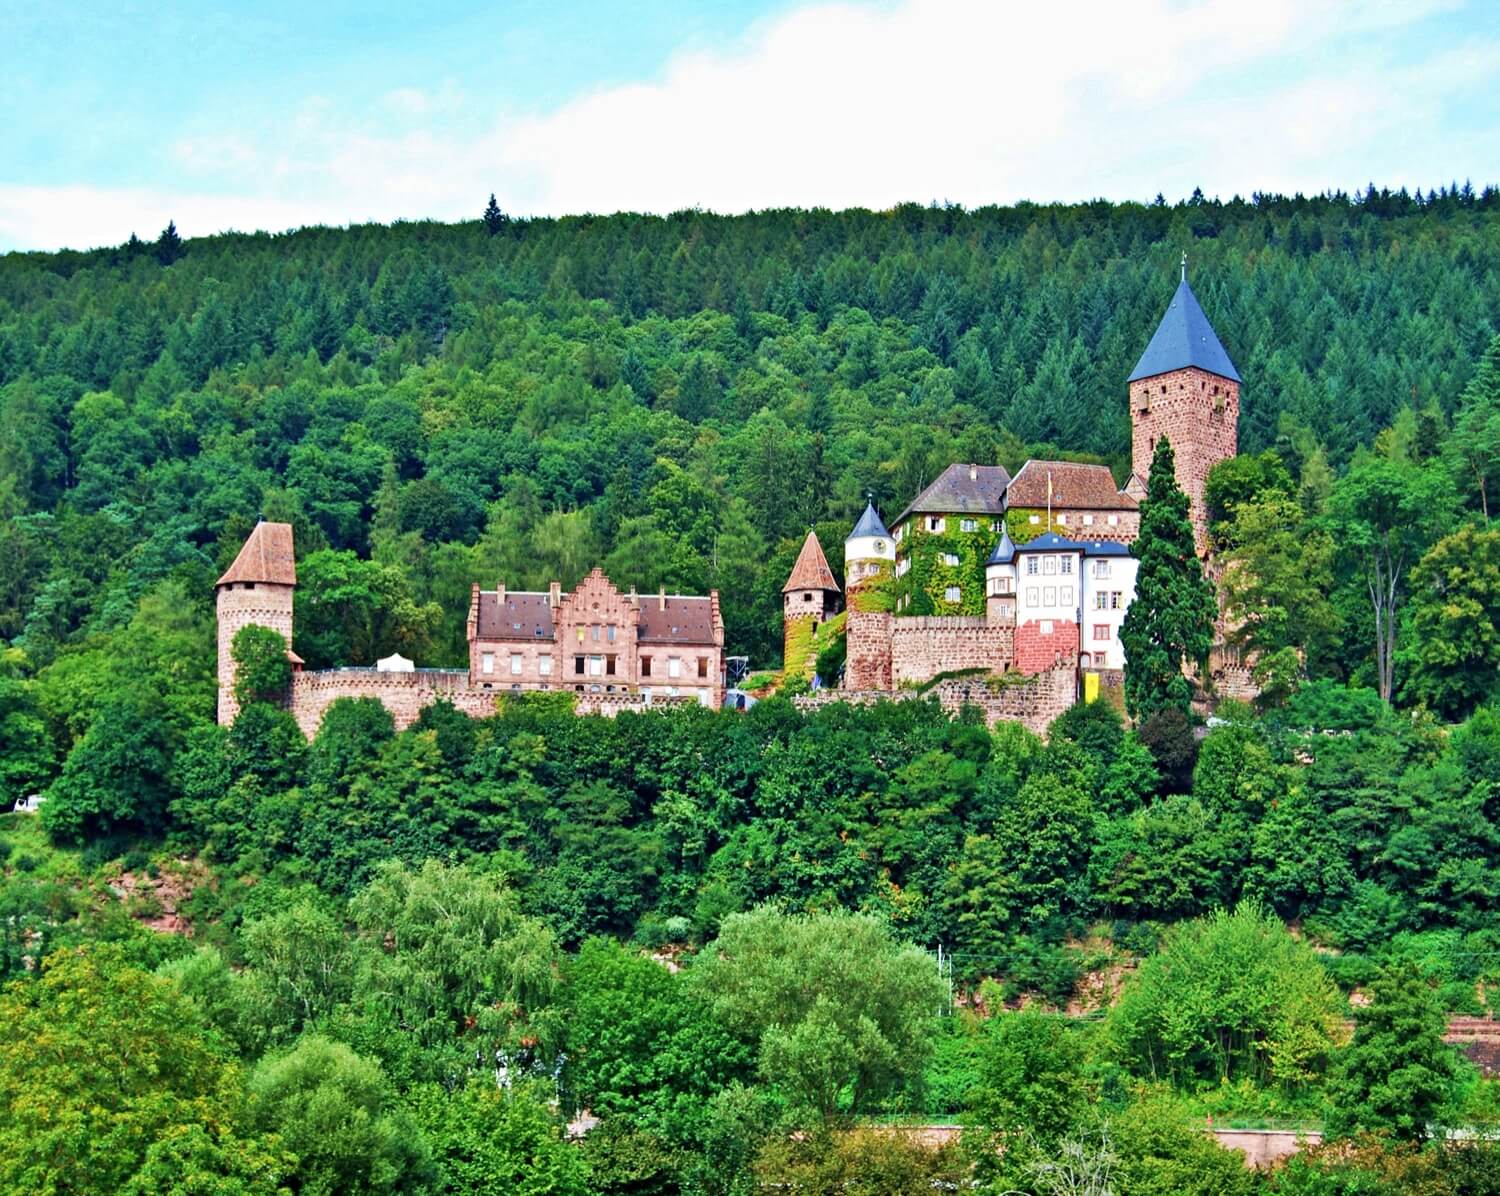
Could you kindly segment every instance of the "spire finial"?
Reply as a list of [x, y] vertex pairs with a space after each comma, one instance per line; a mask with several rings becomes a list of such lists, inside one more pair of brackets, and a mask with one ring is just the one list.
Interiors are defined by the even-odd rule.
[[1185, 283], [1186, 279], [1187, 254], [1183, 250], [1181, 257], [1181, 281]]

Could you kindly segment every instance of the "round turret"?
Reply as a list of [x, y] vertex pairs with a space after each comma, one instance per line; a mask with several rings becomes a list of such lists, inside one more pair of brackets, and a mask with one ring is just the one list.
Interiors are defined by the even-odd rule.
[[851, 587], [879, 572], [883, 566], [894, 566], [896, 553], [894, 542], [871, 502], [845, 541], [845, 586]]

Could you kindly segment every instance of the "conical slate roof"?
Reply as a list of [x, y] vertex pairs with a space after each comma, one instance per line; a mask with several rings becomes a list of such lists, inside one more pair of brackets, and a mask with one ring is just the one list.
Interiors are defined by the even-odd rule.
[[1238, 382], [1240, 377], [1184, 277], [1148, 346], [1127, 381], [1131, 382], [1189, 367], [1195, 367]]
[[813, 589], [840, 592], [819, 542], [813, 532], [809, 531], [787, 582], [783, 588], [783, 594], [798, 590]]
[[986, 565], [1005, 564], [1012, 564], [1015, 553], [1015, 546], [1008, 533], [1008, 528], [1002, 527], [1002, 536], [987, 560]]
[[871, 537], [888, 538], [889, 534], [884, 524], [872, 503], [869, 503], [846, 541], [864, 537]]
[[274, 523], [262, 521], [257, 524], [226, 573], [218, 580], [217, 585], [248, 582], [296, 585], [296, 575], [293, 548], [293, 529], [290, 523]]

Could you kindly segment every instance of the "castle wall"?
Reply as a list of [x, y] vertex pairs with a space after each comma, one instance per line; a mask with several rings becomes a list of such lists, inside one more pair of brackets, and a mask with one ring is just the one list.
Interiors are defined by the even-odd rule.
[[1012, 677], [951, 678], [938, 683], [923, 695], [911, 690], [893, 692], [876, 690], [822, 690], [794, 698], [794, 705], [805, 711], [842, 701], [857, 705], [871, 705], [880, 701], [935, 700], [949, 713], [956, 714], [965, 706], [976, 706], [983, 714], [987, 727], [1002, 722], [1018, 722], [1038, 734], [1044, 734], [1052, 721], [1074, 704], [1077, 696], [1077, 677], [1072, 667], [1055, 668], [1023, 680]]
[[845, 624], [846, 644], [845, 687], [853, 691], [888, 691], [892, 689], [892, 615], [884, 612], [864, 612], [851, 603]]
[[1029, 675], [1042, 673], [1062, 663], [1072, 668], [1078, 658], [1079, 630], [1077, 622], [1053, 619], [1049, 620], [1030, 620], [1020, 624], [1015, 630], [1015, 665], [1021, 672]]
[[[289, 707], [302, 733], [310, 739], [316, 734], [327, 708], [340, 698], [377, 698], [392, 714], [398, 731], [414, 723], [424, 707], [444, 699], [469, 716], [481, 719], [497, 712], [497, 701], [510, 691], [481, 689], [470, 684], [467, 670], [426, 669], [407, 673], [382, 672], [372, 669], [348, 668], [298, 673], [293, 679]], [[598, 714], [610, 717], [622, 711], [688, 704], [694, 698], [653, 696], [649, 701], [641, 693], [581, 693], [572, 693], [576, 714]]]
[[1000, 673], [1009, 667], [1015, 656], [1014, 629], [1009, 625], [978, 616], [925, 616], [892, 619], [890, 629], [890, 681], [896, 688], [905, 683], [923, 683], [942, 673], [983, 668]]
[[[1081, 541], [1101, 540], [1129, 545], [1139, 536], [1139, 510], [1114, 509], [1110, 510], [1074, 507], [1053, 509], [1053, 530], [1069, 538]], [[1027, 517], [1024, 525], [1019, 528], [1012, 521], [1013, 535], [1044, 534], [1048, 528], [1045, 508], [1017, 508], [1010, 509], [1012, 514], [1023, 514]]]
[[1132, 468], [1139, 477], [1147, 480], [1156, 441], [1165, 434], [1174, 448], [1176, 480], [1190, 499], [1190, 515], [1200, 556], [1207, 550], [1207, 516], [1204, 493], [1207, 474], [1215, 463], [1236, 455], [1239, 402], [1239, 384], [1194, 366], [1138, 380], [1129, 385], [1132, 423]]

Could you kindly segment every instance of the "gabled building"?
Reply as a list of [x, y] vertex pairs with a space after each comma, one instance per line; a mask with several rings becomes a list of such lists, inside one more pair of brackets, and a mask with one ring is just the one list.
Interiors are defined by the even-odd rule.
[[1076, 538], [1094, 538], [1130, 544], [1139, 533], [1139, 501], [1117, 484], [1106, 465], [1028, 459], [1011, 481], [1006, 492], [1007, 522], [1021, 542], [1050, 530]]

